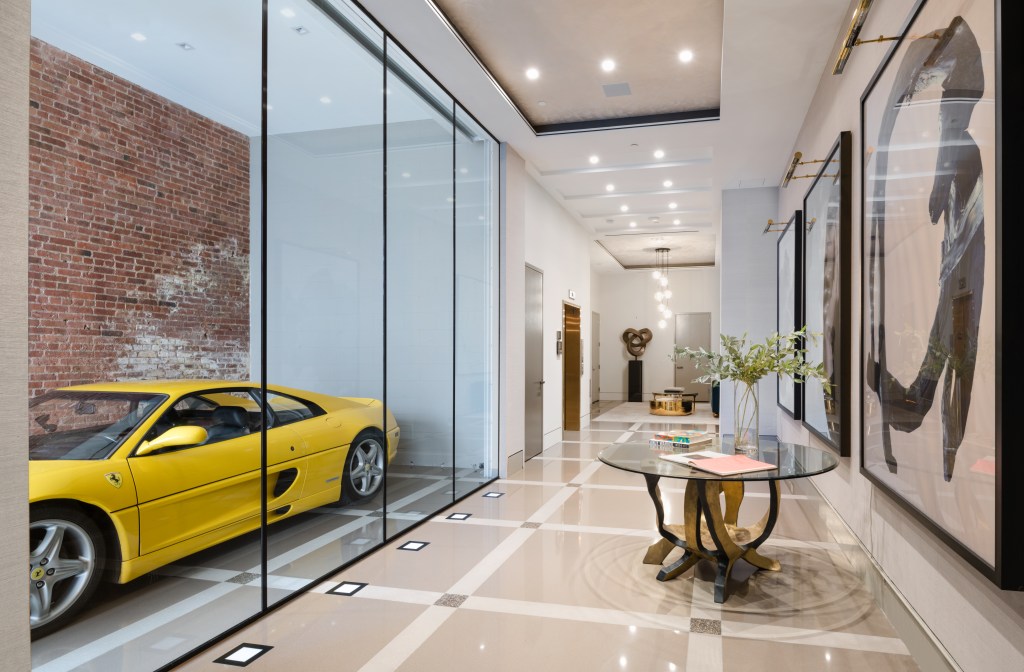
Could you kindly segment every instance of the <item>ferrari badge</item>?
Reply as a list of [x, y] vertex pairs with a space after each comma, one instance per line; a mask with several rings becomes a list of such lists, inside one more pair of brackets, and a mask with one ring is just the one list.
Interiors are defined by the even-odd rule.
[[116, 488], [121, 488], [123, 480], [121, 474], [118, 472], [112, 472], [104, 474], [107, 481]]

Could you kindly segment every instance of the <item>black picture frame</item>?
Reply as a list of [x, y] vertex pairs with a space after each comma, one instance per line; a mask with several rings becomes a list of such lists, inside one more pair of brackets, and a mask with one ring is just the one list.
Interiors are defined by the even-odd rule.
[[[1004, 269], [1019, 263], [1017, 249], [1003, 225], [1005, 214], [1015, 212], [1002, 185], [1017, 185], [1016, 161], [1004, 162], [1003, 148], [1018, 146], [1024, 135], [1021, 125], [1003, 121], [1022, 106], [1022, 88], [1017, 83], [1021, 57], [1016, 50], [1002, 50], [1010, 31], [1024, 22], [1023, 5], [1003, 0], [918, 0], [898, 33], [904, 37], [890, 47], [861, 97], [862, 293], [860, 473], [999, 588], [1024, 590], [1024, 544], [1018, 527], [1024, 500], [1018, 481], [1024, 459], [1016, 445], [1004, 446], [1020, 396], [1021, 351], [1003, 330], [1004, 299]], [[918, 167], [900, 133], [899, 114], [905, 115], [904, 128], [936, 129], [929, 186], [904, 185], [890, 178], [890, 162], [902, 181]], [[906, 313], [907, 296], [935, 311], [920, 354], [900, 342], [916, 332]], [[910, 253], [929, 260], [938, 273], [925, 278], [932, 286], [907, 287], [901, 263]], [[921, 110], [932, 115], [932, 124], [909, 123]], [[951, 84], [938, 93], [920, 84], [925, 80]], [[970, 227], [969, 209], [981, 212], [982, 221]], [[963, 129], [949, 129], [956, 117], [965, 117]], [[938, 247], [923, 242], [935, 238], [937, 229], [943, 243]], [[940, 63], [959, 72], [934, 73]], [[955, 502], [955, 506], [933, 507], [934, 502]], [[975, 283], [975, 267], [987, 282]], [[949, 328], [937, 328], [947, 313]], [[906, 94], [908, 80], [914, 82], [912, 95]], [[960, 386], [967, 380], [966, 403]], [[973, 71], [950, 63], [970, 64]], [[945, 227], [947, 215], [956, 227]]]
[[[803, 254], [804, 232], [802, 211], [797, 209], [777, 238], [777, 332], [783, 335], [803, 327]], [[792, 378], [779, 375], [777, 379], [777, 406], [795, 420], [801, 419], [802, 403], [802, 385]]]
[[[821, 383], [812, 378], [802, 382], [802, 422], [809, 432], [844, 457], [851, 455], [851, 337], [852, 162], [852, 132], [843, 130], [830, 149], [803, 200], [804, 239], [803, 244], [803, 317], [809, 336], [805, 345], [809, 361], [823, 363], [831, 384], [831, 391], [826, 393]], [[809, 337], [817, 333], [816, 340]]]

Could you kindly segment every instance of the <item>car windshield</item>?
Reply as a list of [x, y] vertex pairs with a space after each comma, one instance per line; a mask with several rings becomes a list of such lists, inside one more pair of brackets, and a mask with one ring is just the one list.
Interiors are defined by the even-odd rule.
[[32, 400], [29, 407], [30, 426], [29, 453], [30, 460], [82, 460], [105, 459], [166, 399], [166, 395], [148, 393], [65, 391], [55, 391]]

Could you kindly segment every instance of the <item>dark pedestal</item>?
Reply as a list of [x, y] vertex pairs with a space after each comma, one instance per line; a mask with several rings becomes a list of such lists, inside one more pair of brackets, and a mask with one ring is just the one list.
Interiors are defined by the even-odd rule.
[[641, 360], [635, 359], [628, 362], [628, 401], [633, 402], [643, 402], [643, 369]]
[[713, 417], [719, 417], [720, 401], [720, 386], [716, 384], [712, 386], [711, 395], [711, 406]]

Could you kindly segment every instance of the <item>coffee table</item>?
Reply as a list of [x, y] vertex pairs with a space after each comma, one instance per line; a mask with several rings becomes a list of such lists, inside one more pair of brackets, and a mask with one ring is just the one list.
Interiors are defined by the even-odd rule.
[[[643, 561], [647, 564], [661, 564], [673, 548], [680, 547], [685, 552], [678, 561], [660, 571], [657, 577], [659, 581], [667, 581], [681, 574], [703, 559], [716, 563], [715, 602], [723, 603], [727, 597], [726, 587], [735, 562], [741, 558], [760, 569], [778, 571], [782, 568], [778, 561], [761, 555], [757, 550], [769, 537], [777, 521], [781, 500], [778, 481], [807, 477], [833, 470], [839, 462], [834, 453], [808, 446], [761, 438], [757, 454], [744, 453], [757, 460], [777, 465], [776, 469], [723, 477], [658, 458], [659, 452], [645, 443], [612, 444], [599, 454], [599, 459], [610, 466], [643, 475], [656, 512], [657, 526], [662, 539], [649, 547]], [[759, 521], [751, 526], [738, 526], [738, 512], [744, 496], [744, 485], [749, 482], [768, 482], [770, 494], [768, 509]], [[666, 523], [659, 482], [662, 477], [686, 480], [682, 525]], [[728, 454], [735, 452], [731, 436], [723, 436], [712, 443], [694, 446], [694, 450], [716, 450]], [[719, 496], [724, 493], [726, 505], [723, 513]]]

